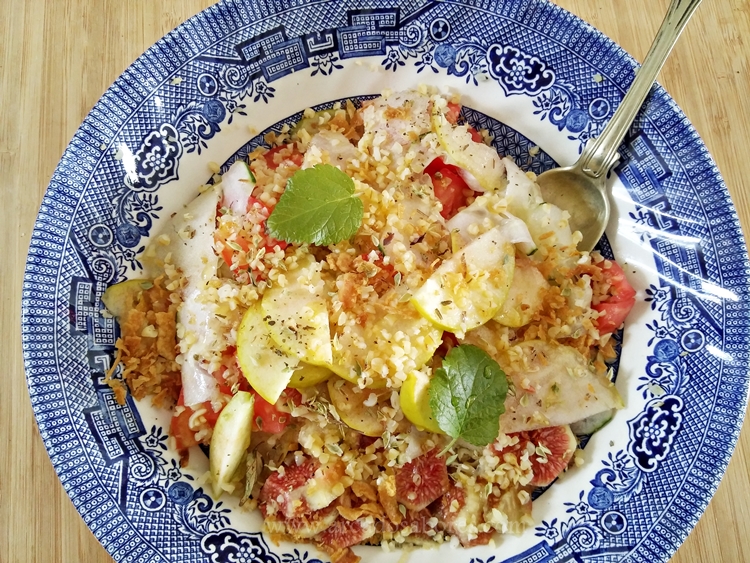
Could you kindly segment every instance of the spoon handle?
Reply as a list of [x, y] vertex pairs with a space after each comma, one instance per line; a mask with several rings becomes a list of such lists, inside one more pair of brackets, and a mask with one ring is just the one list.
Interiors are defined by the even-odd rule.
[[583, 172], [594, 178], [605, 176], [619, 158], [617, 150], [651, 89], [659, 72], [677, 40], [701, 0], [672, 0], [666, 16], [643, 63], [623, 100], [601, 134], [587, 143], [577, 164]]

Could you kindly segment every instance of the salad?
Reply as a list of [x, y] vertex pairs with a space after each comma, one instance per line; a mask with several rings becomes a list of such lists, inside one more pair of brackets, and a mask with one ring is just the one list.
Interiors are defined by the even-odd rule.
[[567, 213], [543, 201], [533, 176], [491, 148], [487, 134], [461, 122], [460, 100], [426, 87], [404, 92], [388, 92], [357, 107], [351, 101], [320, 112], [306, 111], [299, 124], [266, 137], [266, 144], [200, 188], [200, 195], [175, 215], [144, 253], [145, 277], [110, 286], [102, 300], [121, 325], [116, 360], [108, 379], [121, 401], [127, 392], [173, 410], [169, 434], [186, 465], [194, 445], [210, 446], [208, 481], [214, 495], [237, 495], [244, 510], [259, 510], [271, 539], [314, 543], [336, 562], [359, 560], [350, 547], [364, 543], [384, 547], [449, 543], [466, 547], [493, 542], [499, 533], [520, 533], [530, 524], [533, 488], [548, 485], [576, 459], [577, 435], [588, 434], [605, 424], [623, 403], [611, 379], [609, 364], [617, 357], [612, 333], [621, 326], [636, 298], [619, 264], [576, 248], [581, 235], [570, 230]]

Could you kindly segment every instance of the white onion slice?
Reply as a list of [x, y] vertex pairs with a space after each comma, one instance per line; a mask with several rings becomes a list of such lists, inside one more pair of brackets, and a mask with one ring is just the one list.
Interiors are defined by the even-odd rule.
[[500, 229], [504, 236], [511, 242], [515, 244], [529, 244], [534, 245], [533, 239], [525, 222], [519, 218], [507, 212], [505, 216], [500, 219], [496, 226]]
[[459, 236], [463, 246], [478, 235], [469, 234], [471, 225], [500, 228], [504, 238], [510, 242], [519, 246], [519, 250], [527, 254], [533, 251], [536, 246], [527, 226], [523, 220], [509, 213], [499, 214], [488, 210], [480, 199], [461, 211], [449, 220], [446, 225], [449, 230]]
[[463, 180], [465, 181], [469, 188], [476, 192], [484, 193], [486, 190], [480, 184], [473, 174], [468, 171], [464, 169], [459, 167], [459, 173]]
[[223, 191], [222, 203], [224, 207], [230, 208], [235, 215], [244, 215], [247, 210], [248, 200], [252, 193], [255, 186], [249, 167], [245, 162], [240, 160], [235, 162], [223, 176], [220, 185]]
[[218, 398], [218, 385], [216, 380], [210, 373], [200, 366], [194, 358], [190, 356], [182, 366], [181, 371], [184, 399], [185, 405], [190, 406], [197, 405]]

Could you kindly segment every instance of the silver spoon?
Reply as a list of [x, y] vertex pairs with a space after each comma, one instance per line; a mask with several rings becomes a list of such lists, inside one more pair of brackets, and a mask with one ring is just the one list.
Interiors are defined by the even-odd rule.
[[591, 251], [604, 233], [610, 214], [610, 205], [607, 189], [607, 175], [619, 159], [618, 148], [654, 83], [659, 72], [677, 40], [701, 0], [672, 0], [668, 12], [642, 65], [623, 100], [600, 136], [587, 142], [578, 160], [571, 166], [549, 170], [541, 174], [537, 179], [544, 200], [570, 212], [570, 229], [580, 231], [584, 237], [577, 247], [581, 250]]

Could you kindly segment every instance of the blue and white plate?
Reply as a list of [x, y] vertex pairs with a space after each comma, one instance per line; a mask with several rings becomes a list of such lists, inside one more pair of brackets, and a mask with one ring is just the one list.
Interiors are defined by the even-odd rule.
[[[197, 194], [197, 187], [211, 177], [209, 162], [227, 164], [263, 142], [263, 133], [295, 121], [303, 109], [428, 83], [462, 94], [467, 120], [492, 132], [497, 149], [535, 172], [574, 161], [586, 140], [600, 132], [634, 76], [636, 62], [588, 24], [544, 0], [295, 0], [227, 0], [194, 17], [160, 40], [121, 75], [81, 125], [55, 172], [40, 209], [29, 251], [23, 294], [23, 346], [30, 395], [42, 436], [59, 477], [86, 523], [116, 561], [223, 561], [308, 562], [326, 558], [309, 545], [273, 544], [260, 533], [260, 516], [240, 511], [233, 500], [214, 501], [199, 480], [207, 462], [196, 454], [189, 468], [181, 468], [167, 441], [168, 414], [131, 399], [119, 406], [102, 378], [111, 364], [118, 326], [102, 313], [101, 295], [107, 286], [139, 272], [139, 253], [169, 215]], [[737, 216], [716, 166], [685, 116], [661, 88], [655, 89], [621, 149], [622, 159], [613, 180], [614, 212], [601, 248], [622, 262], [640, 298], [624, 329], [617, 385], [628, 406], [586, 444], [584, 465], [569, 472], [534, 502], [535, 527], [520, 536], [501, 537], [496, 545], [456, 551], [448, 547], [411, 553], [410, 561], [458, 560], [468, 562], [667, 561], [696, 523], [718, 485], [737, 439], [747, 402], [750, 325], [748, 260]], [[368, 561], [398, 561], [403, 555], [367, 546], [355, 550]]]

